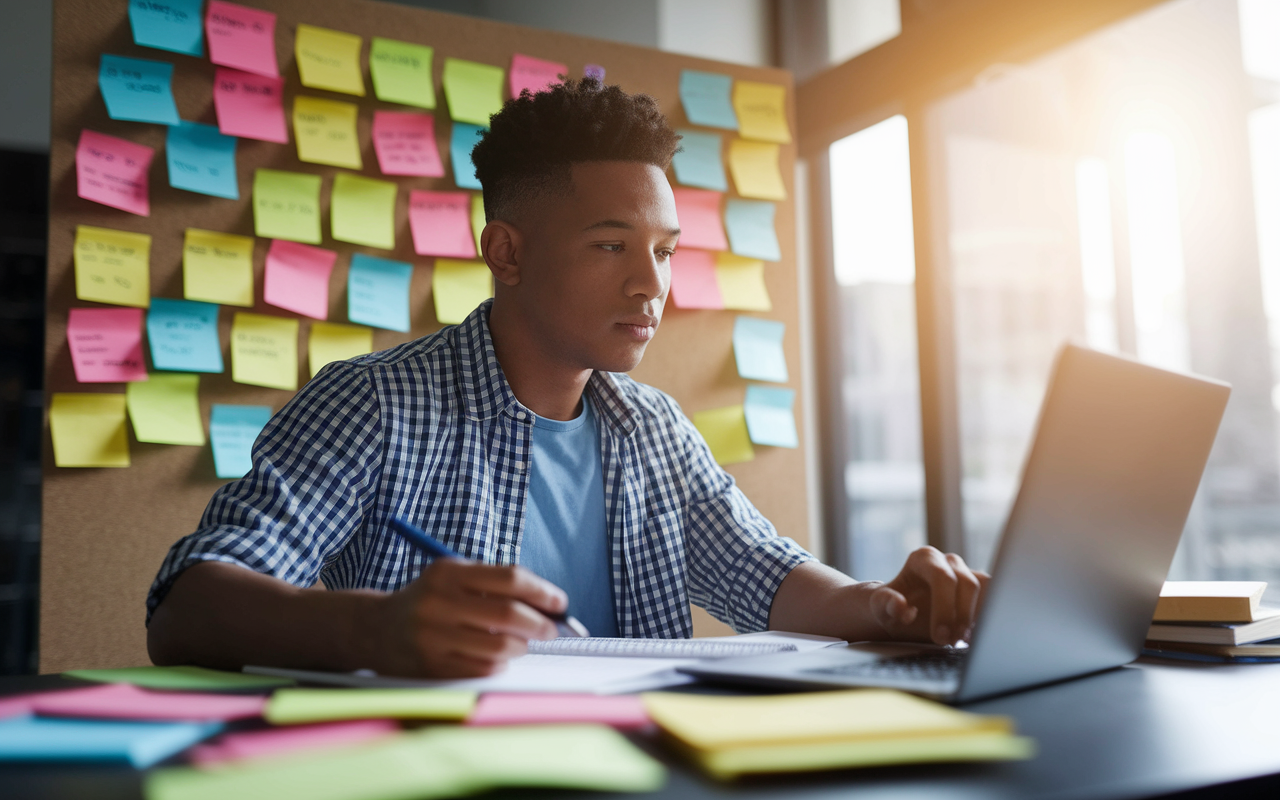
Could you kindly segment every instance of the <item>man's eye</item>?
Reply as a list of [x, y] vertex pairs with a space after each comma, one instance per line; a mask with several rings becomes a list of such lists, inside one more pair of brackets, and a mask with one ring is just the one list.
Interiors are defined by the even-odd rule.
[[621, 252], [624, 246], [620, 244], [601, 244], [600, 247], [610, 252]]
[[671, 249], [664, 249], [657, 252], [661, 258], [669, 260], [674, 254], [675, 251]]

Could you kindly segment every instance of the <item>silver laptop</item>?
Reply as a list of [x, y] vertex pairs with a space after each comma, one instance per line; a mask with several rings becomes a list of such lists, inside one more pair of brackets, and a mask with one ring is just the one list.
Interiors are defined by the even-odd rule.
[[1015, 500], [1000, 543], [972, 644], [965, 649], [912, 644], [863, 643], [811, 652], [705, 662], [682, 670], [708, 680], [791, 688], [893, 687], [951, 702], [964, 702], [1120, 666], [1138, 657], [1231, 391], [1226, 383], [1167, 371], [1069, 344], [1059, 351]]

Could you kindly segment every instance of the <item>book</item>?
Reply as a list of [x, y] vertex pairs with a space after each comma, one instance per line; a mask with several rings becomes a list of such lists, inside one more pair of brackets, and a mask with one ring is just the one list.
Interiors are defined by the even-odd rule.
[[1163, 586], [1154, 616], [1154, 621], [1253, 622], [1268, 583], [1260, 581], [1167, 581]]
[[669, 658], [712, 659], [768, 655], [781, 652], [795, 652], [799, 649], [791, 643], [707, 641], [698, 639], [638, 639], [595, 637], [582, 638], [572, 637], [562, 637], [546, 641], [529, 641], [528, 652], [534, 655], [597, 656], [643, 658]]
[[1165, 652], [1176, 651], [1214, 656], [1224, 658], [1267, 658], [1280, 659], [1280, 638], [1239, 645], [1222, 645], [1150, 640], [1144, 643], [1144, 650]]
[[1146, 639], [1157, 641], [1223, 645], [1242, 645], [1280, 637], [1280, 608], [1260, 606], [1255, 614], [1255, 620], [1251, 622], [1158, 622], [1151, 624]]

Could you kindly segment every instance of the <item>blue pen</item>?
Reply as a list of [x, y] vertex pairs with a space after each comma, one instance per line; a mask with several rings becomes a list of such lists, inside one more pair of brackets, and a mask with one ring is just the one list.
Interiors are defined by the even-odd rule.
[[[401, 518], [393, 516], [390, 520], [390, 528], [424, 553], [434, 558], [461, 558], [461, 556], [416, 526]], [[590, 636], [589, 632], [581, 622], [566, 613], [552, 613], [539, 610], [555, 623], [560, 636], [583, 638]]]

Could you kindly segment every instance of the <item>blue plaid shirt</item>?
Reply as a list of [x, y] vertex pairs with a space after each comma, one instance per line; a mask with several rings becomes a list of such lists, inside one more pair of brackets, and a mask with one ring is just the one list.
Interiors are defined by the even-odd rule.
[[[272, 419], [254, 444], [252, 471], [215, 492], [196, 532], [178, 541], [169, 552], [147, 596], [148, 619], [181, 571], [200, 561], [230, 562], [305, 588], [321, 580], [329, 589], [399, 590], [420, 574], [428, 559], [386, 528], [391, 515], [408, 518], [466, 557], [492, 564], [518, 563], [530, 466], [532, 414], [513, 394], [494, 355], [487, 322], [490, 303], [484, 303], [461, 324], [391, 349], [327, 366]], [[791, 569], [813, 557], [790, 539], [781, 538], [715, 462], [701, 437], [670, 396], [619, 374], [595, 372], [586, 388], [599, 413], [602, 466], [618, 630], [626, 637], [679, 638], [692, 636], [690, 601], [741, 632], [766, 630], [773, 595]]]

